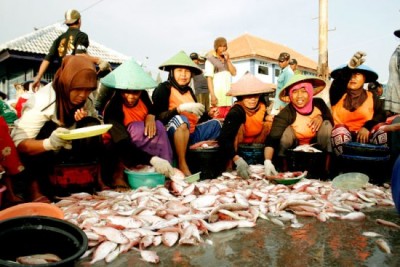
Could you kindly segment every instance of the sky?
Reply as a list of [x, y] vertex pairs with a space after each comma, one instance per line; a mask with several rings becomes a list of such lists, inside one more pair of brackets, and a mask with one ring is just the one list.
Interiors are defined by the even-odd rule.
[[[90, 39], [136, 60], [143, 64], [144, 68], [152, 72], [154, 78], [158, 70], [158, 66], [183, 49], [188, 54], [195, 52], [204, 53], [212, 49], [214, 39], [222, 35], [229, 41], [247, 33], [257, 37], [287, 46], [304, 55], [318, 62], [319, 16], [319, 0], [160, 0], [0, 0], [0, 44], [30, 33], [36, 28], [41, 28], [64, 20], [64, 12], [70, 8], [80, 10], [82, 17], [81, 30], [87, 33]], [[363, 51], [367, 53], [366, 64], [379, 73], [379, 82], [386, 82], [388, 78], [388, 66], [391, 55], [400, 43], [400, 39], [394, 36], [393, 32], [400, 28], [400, 0], [328, 0], [328, 62], [330, 70], [347, 62], [356, 51]]]

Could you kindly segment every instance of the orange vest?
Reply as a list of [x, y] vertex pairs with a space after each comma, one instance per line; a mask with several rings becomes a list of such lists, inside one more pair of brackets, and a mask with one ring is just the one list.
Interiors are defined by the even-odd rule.
[[130, 123], [133, 122], [144, 121], [148, 113], [148, 110], [146, 106], [140, 98], [136, 106], [134, 107], [127, 107], [124, 105], [123, 104], [124, 122], [123, 121], [125, 127], [126, 126]]
[[299, 114], [297, 111], [296, 115], [296, 119], [292, 125], [291, 126], [293, 129], [296, 137], [299, 142], [299, 145], [310, 144], [312, 138], [316, 137], [317, 132], [313, 132], [310, 127], [306, 126], [311, 122], [311, 120], [320, 115], [322, 115], [321, 111], [316, 107], [315, 107], [310, 115], [305, 115]]
[[[189, 91], [183, 94], [180, 93], [176, 88], [172, 87], [171, 88], [171, 92], [169, 100], [169, 110], [176, 108], [181, 104], [186, 103], [195, 102], [192, 96]], [[182, 115], [187, 117], [190, 124], [190, 130], [189, 128], [190, 133], [193, 133], [199, 119], [195, 114], [188, 112], [181, 112], [181, 116]]]
[[367, 98], [362, 105], [352, 112], [348, 110], [343, 107], [344, 99], [347, 94], [344, 95], [336, 105], [332, 107], [332, 113], [335, 125], [339, 124], [343, 124], [347, 126], [351, 132], [358, 132], [365, 122], [372, 119], [374, 113], [373, 106], [374, 108], [373, 98], [373, 94], [367, 91]]
[[262, 132], [263, 128], [264, 120], [266, 109], [264, 103], [260, 103], [260, 107], [257, 112], [250, 116], [246, 113], [246, 120], [244, 126], [244, 137], [243, 142], [246, 143], [252, 143], [255, 138], [256, 137]]

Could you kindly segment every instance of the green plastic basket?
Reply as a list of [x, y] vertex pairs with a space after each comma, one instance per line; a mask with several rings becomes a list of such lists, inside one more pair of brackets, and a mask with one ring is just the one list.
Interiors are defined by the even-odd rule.
[[127, 179], [130, 186], [134, 189], [145, 186], [151, 188], [152, 188], [156, 187], [160, 185], [164, 185], [165, 181], [165, 176], [159, 173], [155, 172], [137, 172], [129, 170], [124, 170], [125, 174], [127, 175]]

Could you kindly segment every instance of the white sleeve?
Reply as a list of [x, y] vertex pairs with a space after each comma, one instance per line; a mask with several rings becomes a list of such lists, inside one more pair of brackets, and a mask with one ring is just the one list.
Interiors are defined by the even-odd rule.
[[214, 76], [214, 72], [215, 68], [213, 64], [208, 60], [207, 59], [205, 63], [204, 76], [207, 77], [212, 77]]

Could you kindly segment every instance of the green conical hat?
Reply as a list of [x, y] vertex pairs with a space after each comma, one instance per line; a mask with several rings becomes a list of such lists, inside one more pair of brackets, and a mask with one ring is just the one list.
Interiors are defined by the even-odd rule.
[[135, 60], [131, 59], [126, 61], [100, 80], [103, 85], [107, 87], [112, 88], [124, 90], [143, 90], [148, 89], [155, 88], [157, 85], [156, 81], [147, 73], [143, 69]]
[[313, 92], [314, 97], [316, 95], [324, 89], [326, 85], [325, 81], [319, 78], [312, 76], [308, 76], [300, 74], [294, 74], [289, 80], [282, 89], [279, 96], [280, 100], [287, 103], [290, 102], [289, 95], [290, 88], [295, 85], [301, 83], [311, 83], [314, 89]]
[[202, 69], [197, 66], [192, 60], [184, 51], [180, 51], [175, 55], [168, 60], [161, 64], [159, 68], [161, 70], [170, 71], [172, 68], [177, 67], [185, 67], [189, 68], [194, 75], [197, 75], [202, 73]]

